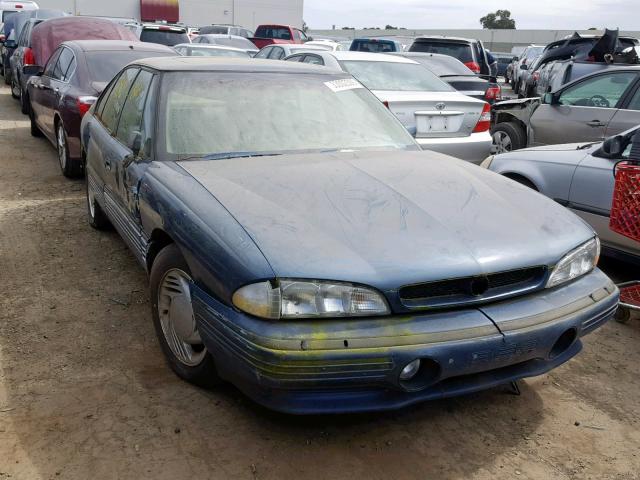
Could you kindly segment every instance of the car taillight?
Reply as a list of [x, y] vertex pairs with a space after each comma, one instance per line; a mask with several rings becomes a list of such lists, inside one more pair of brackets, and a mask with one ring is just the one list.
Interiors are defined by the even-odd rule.
[[491, 108], [488, 103], [484, 103], [484, 107], [477, 123], [472, 133], [478, 133], [487, 131], [490, 129], [491, 119]]
[[15, 7], [16, 9], [20, 9], [24, 8], [23, 5], [20, 4], [16, 4]]
[[36, 62], [34, 53], [32, 49], [30, 48], [26, 48], [24, 52], [23, 62], [24, 66], [31, 65], [36, 65]]
[[6, 40], [6, 36], [4, 34], [0, 34], [0, 42], [5, 42]]
[[501, 97], [501, 90], [500, 86], [491, 86], [486, 90], [485, 97], [486, 100], [499, 100]]
[[97, 101], [97, 97], [91, 96], [82, 96], [77, 98], [76, 104], [81, 117], [83, 117], [89, 110], [93, 104]]
[[466, 66], [475, 73], [480, 73], [480, 67], [478, 63], [472, 61], [464, 63], [465, 67]]

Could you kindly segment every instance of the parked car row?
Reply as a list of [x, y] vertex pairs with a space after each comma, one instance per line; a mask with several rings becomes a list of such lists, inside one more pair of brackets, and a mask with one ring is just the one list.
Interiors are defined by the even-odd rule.
[[[561, 205], [502, 175], [442, 153], [453, 153], [478, 163], [489, 154], [491, 109], [486, 97], [491, 83], [476, 84], [473, 73], [430, 52], [389, 54], [339, 50], [335, 45], [300, 45], [296, 30], [280, 31], [277, 25], [255, 33], [279, 41], [269, 43], [252, 59], [244, 49], [187, 40], [172, 47], [139, 41], [133, 29], [110, 20], [72, 17], [49, 19], [34, 27], [31, 40], [34, 62], [22, 65], [32, 135], [44, 135], [56, 148], [63, 175], [85, 178], [88, 223], [97, 230], [115, 228], [149, 276], [152, 316], [159, 343], [170, 367], [181, 378], [204, 387], [228, 380], [257, 402], [273, 409], [296, 414], [389, 410], [426, 400], [469, 393], [546, 372], [568, 361], [582, 350], [581, 338], [609, 320], [616, 312], [620, 292], [597, 267], [601, 242], [591, 226]], [[447, 77], [446, 68], [461, 68], [470, 79]], [[485, 160], [483, 167], [496, 167], [502, 163], [498, 155]], [[467, 92], [478, 92], [473, 99], [452, 87], [458, 80]], [[430, 69], [428, 62], [440, 62], [440, 74]], [[468, 46], [474, 55], [482, 51], [477, 44]], [[271, 58], [276, 47], [288, 54]]]

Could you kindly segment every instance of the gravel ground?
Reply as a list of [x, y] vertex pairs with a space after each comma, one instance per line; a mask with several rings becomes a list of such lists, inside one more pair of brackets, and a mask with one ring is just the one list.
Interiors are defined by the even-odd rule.
[[[500, 388], [456, 399], [426, 403], [393, 413], [299, 418], [267, 412], [229, 386], [206, 392], [180, 381], [166, 368], [154, 335], [147, 297], [147, 278], [116, 233], [99, 233], [86, 225], [83, 181], [70, 181], [61, 176], [53, 149], [46, 140], [30, 138], [27, 117], [21, 115], [7, 88], [1, 88], [0, 93], [0, 263], [2, 294], [0, 298], [0, 479], [117, 479], [236, 478], [240, 479], [327, 478], [414, 479], [640, 479], [640, 321], [622, 325], [611, 322], [586, 339], [584, 351], [577, 358], [548, 375], [521, 382], [522, 396], [515, 396]], [[619, 279], [637, 274], [622, 264], [606, 263], [604, 269]]]

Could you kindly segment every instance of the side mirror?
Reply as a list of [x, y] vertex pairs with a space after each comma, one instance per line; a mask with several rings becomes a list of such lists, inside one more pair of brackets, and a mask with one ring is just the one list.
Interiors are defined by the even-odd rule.
[[139, 156], [142, 149], [142, 133], [139, 131], [134, 131], [130, 133], [129, 142], [131, 146], [132, 151], [135, 156]]
[[625, 143], [625, 138], [621, 135], [615, 135], [617, 136], [610, 137], [606, 139], [598, 150], [598, 156], [613, 159], [620, 158], [626, 148]]
[[549, 105], [553, 105], [558, 103], [557, 98], [553, 93], [545, 93], [542, 98], [542, 103], [545, 104]]
[[314, 40], [313, 37], [309, 36], [307, 37], [307, 41], [312, 41]]
[[43, 68], [37, 65], [25, 65], [22, 70], [24, 75], [29, 76], [41, 76], [43, 73]]
[[521, 70], [528, 70], [528, 66], [525, 64], [521, 64], [520, 67]]

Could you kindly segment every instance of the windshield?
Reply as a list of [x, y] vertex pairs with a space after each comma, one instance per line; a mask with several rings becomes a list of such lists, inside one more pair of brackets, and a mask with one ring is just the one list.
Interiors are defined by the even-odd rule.
[[183, 43], [190, 43], [189, 36], [185, 33], [181, 33], [164, 30], [150, 29], [143, 29], [140, 38], [141, 41], [171, 46], [177, 45]]
[[471, 47], [468, 43], [423, 40], [416, 40], [410, 48], [411, 53], [412, 52], [437, 53], [450, 56], [458, 59], [463, 63], [473, 62], [474, 60]]
[[254, 44], [249, 40], [245, 38], [241, 37], [209, 37], [210, 41], [215, 44], [232, 47], [239, 48], [247, 50], [255, 50], [256, 48]]
[[398, 51], [397, 50], [395, 43], [391, 41], [387, 40], [368, 39], [366, 40], [354, 40], [350, 47], [350, 51], [358, 51], [379, 53], [392, 52]]
[[265, 26], [261, 26], [256, 30], [255, 35], [256, 38], [269, 38], [287, 40], [291, 40], [291, 31], [287, 28], [273, 27]]
[[220, 48], [196, 48], [192, 47], [190, 53], [187, 55], [194, 56], [226, 57], [243, 58], [250, 58], [250, 56], [247, 52], [243, 51], [232, 50], [228, 50]]
[[451, 87], [422, 65], [411, 63], [401, 63], [378, 61], [341, 61], [342, 66], [358, 80], [371, 90], [402, 91], [433, 91], [437, 92], [454, 91]]
[[86, 53], [86, 59], [90, 82], [110, 82], [121, 69], [129, 63], [142, 58], [161, 57], [173, 56], [170, 52], [160, 52], [130, 51], [95, 51]]
[[540, 55], [544, 51], [544, 47], [529, 47], [526, 52], [526, 59], [531, 60], [535, 58]]
[[438, 76], [476, 76], [471, 70], [458, 60], [452, 57], [446, 56], [414, 56], [408, 55], [407, 57], [422, 64]]
[[377, 98], [351, 78], [326, 75], [264, 73], [248, 75], [240, 73], [186, 72], [165, 73], [162, 85], [160, 112], [160, 131], [165, 137], [160, 139], [159, 150], [166, 152], [167, 159], [175, 159], [237, 152], [278, 153], [352, 149], [419, 149], [409, 134]]
[[15, 11], [6, 10], [2, 11], [2, 22], [6, 22], [5, 21], [9, 16], [18, 13]]

